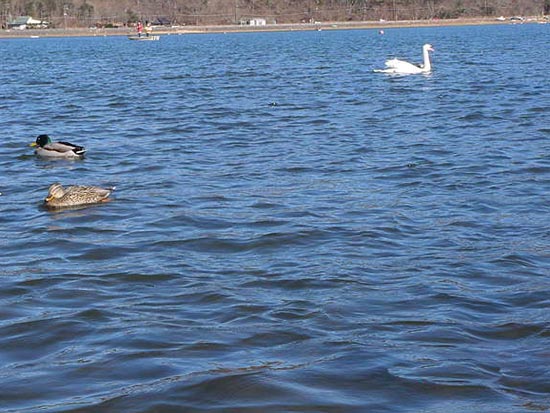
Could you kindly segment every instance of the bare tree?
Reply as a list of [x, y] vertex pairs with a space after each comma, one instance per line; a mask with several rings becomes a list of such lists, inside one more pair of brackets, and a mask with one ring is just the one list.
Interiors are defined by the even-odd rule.
[[46, 18], [59, 22], [68, 21], [77, 25], [87, 25], [92, 22], [131, 23], [137, 19], [154, 21], [160, 18], [165, 18], [175, 23], [186, 24], [225, 24], [238, 23], [241, 18], [252, 17], [267, 17], [282, 23], [320, 20], [324, 21], [353, 20], [379, 20], [454, 18], [465, 16], [485, 16], [522, 14], [527, 15], [550, 14], [550, 0], [346, 0], [154, 0], [0, 0], [0, 23], [5, 26], [8, 20], [21, 14], [31, 15], [36, 18]]

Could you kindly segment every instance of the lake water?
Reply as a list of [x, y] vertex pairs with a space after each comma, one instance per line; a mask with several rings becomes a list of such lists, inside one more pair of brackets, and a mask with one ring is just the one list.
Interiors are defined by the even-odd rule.
[[[58, 38], [0, 40], [0, 129], [3, 133], [0, 148], [0, 411], [5, 412], [220, 412], [257, 413], [302, 412], [525, 412], [550, 410], [549, 248], [550, 140], [550, 25], [388, 29], [383, 36], [376, 30], [162, 36], [159, 42], [132, 42], [122, 37]], [[51, 212], [41, 206], [50, 183], [117, 186], [112, 203], [82, 209]], [[41, 133], [86, 146], [89, 155], [81, 162], [37, 160], [28, 146]], [[420, 63], [423, 43], [433, 44], [433, 74], [397, 77], [371, 72], [395, 56]]]

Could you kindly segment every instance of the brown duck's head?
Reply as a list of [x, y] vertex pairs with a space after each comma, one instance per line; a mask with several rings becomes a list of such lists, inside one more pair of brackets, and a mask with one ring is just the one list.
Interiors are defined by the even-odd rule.
[[63, 197], [65, 193], [65, 192], [61, 184], [57, 183], [53, 183], [49, 188], [48, 194], [46, 198], [45, 197], [45, 202], [48, 202], [55, 198], [55, 199]]

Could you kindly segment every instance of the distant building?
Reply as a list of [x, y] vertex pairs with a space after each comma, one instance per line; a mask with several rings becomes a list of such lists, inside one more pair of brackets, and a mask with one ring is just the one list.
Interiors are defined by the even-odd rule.
[[244, 18], [246, 19], [241, 19], [240, 23], [241, 25], [260, 26], [264, 26], [267, 24], [267, 20], [264, 18]]
[[253, 18], [249, 20], [249, 25], [254, 26], [265, 26], [267, 23], [266, 19], [262, 18]]
[[21, 16], [8, 23], [8, 28], [10, 29], [23, 30], [29, 28], [47, 28], [49, 25], [49, 23], [45, 21], [33, 19], [31, 16]]

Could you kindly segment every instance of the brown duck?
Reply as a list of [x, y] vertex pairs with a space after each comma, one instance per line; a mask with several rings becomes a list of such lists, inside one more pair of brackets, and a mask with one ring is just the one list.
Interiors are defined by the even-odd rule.
[[115, 188], [103, 188], [91, 186], [82, 186], [78, 185], [65, 188], [59, 183], [54, 183], [49, 188], [48, 196], [45, 199], [46, 206], [53, 208], [59, 208], [80, 206], [100, 203], [110, 201], [109, 196]]

